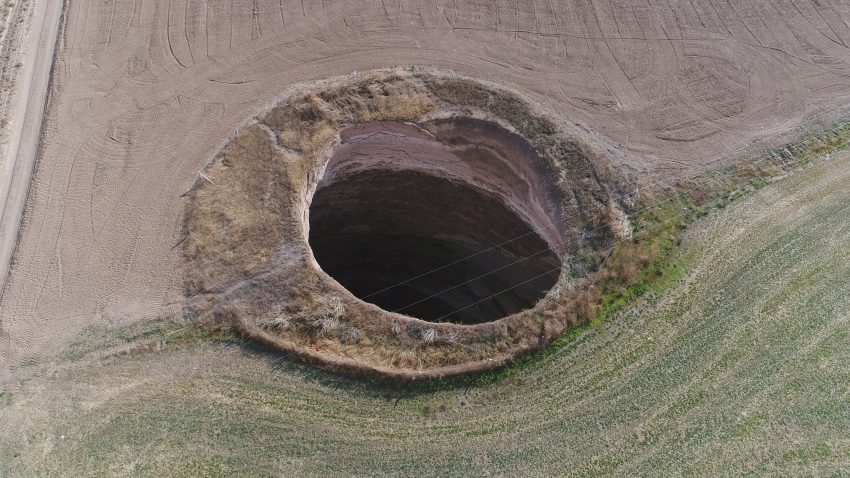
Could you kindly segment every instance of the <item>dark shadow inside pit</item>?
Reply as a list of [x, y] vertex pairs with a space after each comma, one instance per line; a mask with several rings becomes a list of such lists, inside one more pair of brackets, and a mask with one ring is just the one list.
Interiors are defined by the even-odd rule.
[[383, 308], [430, 321], [477, 323], [491, 321], [531, 307], [550, 290], [559, 277], [560, 259], [537, 233], [496, 195], [461, 181], [438, 177], [421, 172], [372, 169], [344, 175], [318, 188], [310, 208], [310, 245], [321, 268], [356, 296]]

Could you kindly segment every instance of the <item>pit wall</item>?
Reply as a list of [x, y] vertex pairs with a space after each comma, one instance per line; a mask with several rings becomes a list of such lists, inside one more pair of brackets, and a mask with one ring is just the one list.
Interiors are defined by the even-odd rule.
[[565, 254], [565, 223], [561, 221], [564, 198], [551, 171], [523, 138], [495, 124], [469, 117], [447, 117], [417, 123], [379, 122], [352, 125], [340, 130], [340, 142], [324, 167], [318, 187], [322, 187], [347, 176], [370, 170], [414, 171], [470, 185], [500, 197], [507, 207], [524, 220], [539, 234], [560, 257]]

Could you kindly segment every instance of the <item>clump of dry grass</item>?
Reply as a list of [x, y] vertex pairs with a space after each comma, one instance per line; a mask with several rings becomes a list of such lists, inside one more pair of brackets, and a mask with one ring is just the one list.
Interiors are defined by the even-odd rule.
[[348, 123], [361, 123], [373, 121], [414, 121], [435, 108], [434, 97], [414, 78], [389, 74], [367, 78], [357, 83], [323, 91], [318, 94], [319, 98], [333, 106], [338, 113], [341, 121]]
[[262, 122], [271, 128], [277, 135], [277, 139], [281, 146], [300, 152], [312, 152], [328, 141], [335, 134], [339, 127], [337, 117], [319, 97], [313, 94], [307, 94], [286, 105], [279, 106], [273, 109], [263, 118]]
[[323, 146], [346, 124], [374, 121], [412, 121], [433, 110], [435, 106], [434, 99], [423, 86], [411, 78], [392, 75], [379, 75], [365, 78], [353, 84], [344, 84], [314, 93], [299, 95], [272, 109], [261, 121], [276, 133], [281, 146], [308, 154], [314, 153]]
[[263, 129], [255, 125], [247, 128], [224, 149], [219, 158], [208, 167], [206, 174], [214, 183], [200, 179], [191, 193], [185, 224], [187, 237], [184, 255], [189, 263], [187, 291], [190, 295], [221, 290], [237, 282], [269, 270], [280, 239], [291, 224], [291, 200], [285, 192], [287, 158], [275, 148], [273, 140]]

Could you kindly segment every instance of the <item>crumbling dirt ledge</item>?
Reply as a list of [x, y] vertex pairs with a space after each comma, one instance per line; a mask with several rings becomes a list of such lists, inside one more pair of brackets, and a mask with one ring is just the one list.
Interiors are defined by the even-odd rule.
[[[623, 223], [630, 208], [622, 164], [615, 164], [601, 148], [590, 146], [573, 124], [542, 114], [517, 94], [489, 84], [440, 71], [417, 68], [397, 68], [368, 72], [300, 86], [276, 104], [241, 127], [209, 164], [190, 192], [185, 217], [185, 248], [187, 312], [209, 324], [231, 324], [257, 340], [321, 366], [343, 372], [408, 379], [435, 378], [496, 368], [527, 352], [544, 347], [564, 330], [587, 320], [580, 313], [584, 278], [599, 266], [608, 247], [630, 231]], [[360, 124], [367, 129], [376, 122], [424, 127], [435, 120], [472, 120], [493, 124], [522, 139], [531, 149], [525, 159], [542, 183], [526, 189], [536, 189], [536, 205], [525, 207], [515, 200], [512, 207], [532, 225], [555, 224], [546, 239], [563, 263], [556, 285], [533, 307], [497, 320], [478, 324], [434, 323], [387, 311], [357, 298], [319, 268], [308, 243], [309, 207], [314, 194], [342, 140], [339, 132]]]

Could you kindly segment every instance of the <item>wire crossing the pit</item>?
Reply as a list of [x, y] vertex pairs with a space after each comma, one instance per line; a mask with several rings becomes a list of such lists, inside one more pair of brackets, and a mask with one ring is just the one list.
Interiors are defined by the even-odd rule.
[[[480, 279], [510, 267], [526, 260], [530, 258], [535, 257], [543, 253], [551, 251], [551, 248], [546, 248], [532, 254], [521, 258], [486, 273], [477, 276], [464, 282], [448, 288], [434, 294], [411, 303], [393, 311], [393, 312], [397, 313], [433, 298], [453, 290], [476, 281]], [[559, 245], [563, 245], [563, 242], [559, 242]]]
[[[451, 316], [494, 298], [500, 295], [508, 292], [546, 275], [564, 269], [564, 264], [557, 267], [546, 271], [537, 276], [531, 278], [507, 288], [476, 301], [466, 306], [444, 315], [437, 318], [434, 322], [442, 322], [447, 318]], [[683, 217], [692, 212], [687, 211], [668, 219], [661, 223], [647, 230], [655, 230], [675, 220]], [[626, 239], [620, 239], [613, 242], [607, 247], [592, 251], [592, 253], [596, 253], [608, 250], [610, 255], [616, 245], [624, 241]], [[743, 191], [747, 186], [743, 186], [733, 191], [733, 193]], [[725, 198], [721, 197], [714, 200], [709, 203], [718, 203]], [[578, 260], [574, 259], [567, 264], [570, 266], [577, 264]], [[438, 296], [440, 292], [424, 299], [425, 300]]]

